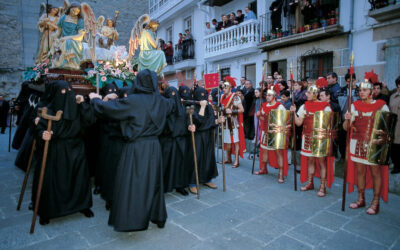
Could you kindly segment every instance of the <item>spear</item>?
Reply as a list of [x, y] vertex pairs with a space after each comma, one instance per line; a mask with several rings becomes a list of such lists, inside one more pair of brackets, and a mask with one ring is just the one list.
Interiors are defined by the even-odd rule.
[[[348, 166], [349, 164], [349, 160], [350, 140], [351, 122], [350, 120], [348, 128], [347, 126], [346, 143], [346, 163], [344, 169], [343, 185], [342, 196], [342, 206], [340, 210], [345, 211], [346, 190], [347, 186], [346, 184]], [[354, 69], [353, 65], [354, 61], [354, 55], [352, 51], [350, 58], [350, 77], [349, 90], [348, 101], [347, 99], [348, 105], [348, 112], [351, 112], [352, 98], [352, 89], [353, 79]]]
[[[254, 174], [255, 160], [256, 152], [258, 141], [259, 134], [258, 134], [260, 123], [260, 122], [257, 118], [256, 136], [254, 145], [253, 156], [252, 170], [252, 174]], [[259, 98], [259, 104], [258, 109], [260, 112], [262, 102], [262, 98], [264, 87], [265, 86], [260, 86], [261, 88], [261, 90]], [[262, 74], [262, 82], [264, 82], [265, 76], [266, 64], [264, 64]]]
[[[293, 147], [293, 152], [292, 156], [294, 168], [294, 190], [297, 191], [297, 169], [296, 150], [296, 134], [295, 115], [295, 110], [292, 115], [292, 132], [294, 140]], [[294, 88], [293, 75], [293, 71], [292, 62], [290, 65], [290, 77], [291, 83], [292, 101], [292, 106], [295, 102], [294, 97]]]

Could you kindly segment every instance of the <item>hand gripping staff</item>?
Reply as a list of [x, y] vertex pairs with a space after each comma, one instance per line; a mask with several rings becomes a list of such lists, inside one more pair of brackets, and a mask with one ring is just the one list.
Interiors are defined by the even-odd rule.
[[[44, 175], [46, 164], [49, 142], [50, 141], [46, 140], [45, 143], [43, 156], [40, 175], [39, 183], [37, 193], [35, 204], [34, 212], [31, 225], [30, 232], [32, 235], [34, 232], [35, 224], [38, 210], [39, 206], [41, 191], [43, 183]], [[48, 123], [47, 130], [50, 134], [52, 126], [52, 121], [58, 121], [61, 119], [62, 115], [63, 112], [61, 110], [57, 111], [56, 116], [52, 116], [47, 114], [47, 108], [43, 107], [41, 117], [44, 119], [48, 120]]]
[[[191, 132], [192, 141], [192, 145], [194, 158], [194, 166], [196, 182], [197, 194], [197, 198], [200, 199], [199, 181], [198, 172], [197, 158], [196, 151], [195, 141], [194, 132]], [[189, 114], [190, 121], [190, 125], [194, 125], [193, 122], [194, 105], [191, 106], [187, 106], [186, 109], [186, 113]]]

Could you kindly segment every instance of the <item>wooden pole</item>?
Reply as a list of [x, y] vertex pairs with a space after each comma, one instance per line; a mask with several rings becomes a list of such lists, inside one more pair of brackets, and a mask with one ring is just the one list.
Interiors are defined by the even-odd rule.
[[[32, 222], [30, 230], [30, 234], [33, 234], [35, 226], [37, 214], [39, 206], [41, 191], [43, 183], [46, 164], [49, 143], [48, 139], [45, 143], [43, 156], [40, 175], [37, 193], [35, 204], [34, 212], [32, 220]], [[42, 118], [46, 119], [48, 120], [48, 124], [47, 131], [51, 132], [52, 125], [52, 121], [56, 121], [60, 120], [63, 112], [59, 110], [58, 112], [57, 110], [56, 116], [51, 116], [47, 114], [47, 108], [43, 108], [42, 111]]]
[[11, 109], [10, 108], [9, 124], [9, 137], [8, 152], [12, 151], [11, 150], [11, 144], [12, 130], [12, 126], [13, 114], [13, 110]]
[[17, 207], [18, 212], [19, 211], [21, 206], [25, 190], [29, 175], [32, 162], [34, 152], [36, 145], [36, 139], [34, 139], [33, 142], [30, 154], [26, 171], [25, 176], [21, 190]]
[[[347, 172], [349, 164], [350, 152], [350, 140], [351, 140], [350, 136], [352, 123], [351, 120], [348, 123], [347, 131], [346, 136], [346, 153], [345, 160], [344, 173], [343, 180], [342, 201], [342, 206], [340, 210], [345, 211], [346, 190], [347, 188]], [[349, 90], [348, 101], [347, 99], [348, 105], [348, 112], [351, 113], [352, 97], [352, 89], [353, 79], [354, 67], [353, 69], [354, 55], [352, 51], [350, 58], [350, 77]]]
[[[47, 50], [50, 51], [50, 42], [49, 44], [50, 36], [50, 28], [48, 24], [46, 24], [47, 26], [47, 46], [48, 44]], [[49, 13], [48, 13], [49, 11], [48, 6], [49, 8], [48, 1], [49, 0], [46, 0], [46, 12], [47, 18], [49, 17]]]
[[[222, 152], [222, 163], [223, 179], [223, 190], [225, 193], [226, 189], [226, 179], [225, 166], [224, 143], [224, 123], [221, 124], [221, 132]], [[224, 105], [220, 105], [222, 106], [221, 111], [222, 113], [224, 109]]]
[[[192, 141], [192, 145], [194, 158], [194, 166], [196, 182], [197, 194], [197, 198], [200, 199], [199, 179], [198, 171], [197, 158], [195, 142], [195, 139], [194, 132], [191, 132]], [[190, 125], [194, 125], [193, 122], [193, 118], [194, 106], [188, 106], [190, 107], [186, 107], [186, 111], [189, 115], [190, 121]]]
[[[292, 114], [292, 134], [293, 134], [292, 138], [294, 138], [293, 149], [292, 157], [292, 161], [294, 166], [294, 190], [297, 191], [297, 160], [296, 153], [297, 155], [296, 144], [296, 129], [295, 118], [296, 114], [294, 111]], [[294, 86], [293, 77], [292, 62], [290, 65], [290, 73], [291, 83], [292, 101], [292, 105], [296, 104], [295, 103], [294, 98], [295, 93], [294, 92]]]
[[99, 94], [99, 72], [97, 72], [96, 75], [96, 93]]

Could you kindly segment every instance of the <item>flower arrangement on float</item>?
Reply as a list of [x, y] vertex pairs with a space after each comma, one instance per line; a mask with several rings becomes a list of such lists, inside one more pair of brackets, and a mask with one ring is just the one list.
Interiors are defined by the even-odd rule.
[[34, 66], [32, 67], [28, 67], [23, 73], [23, 79], [24, 81], [28, 81], [32, 80], [37, 81], [43, 76], [48, 74], [50, 65], [49, 64], [49, 59], [47, 59], [42, 63], [38, 63]]
[[99, 86], [101, 89], [105, 84], [114, 82], [119, 88], [123, 87], [125, 85], [132, 86], [133, 81], [136, 77], [137, 73], [133, 68], [133, 65], [130, 64], [130, 62], [122, 62], [114, 61], [116, 62], [103, 61], [99, 60], [94, 68], [86, 70], [87, 74], [86, 79], [90, 81], [95, 87], [97, 83], [97, 76], [98, 74]]

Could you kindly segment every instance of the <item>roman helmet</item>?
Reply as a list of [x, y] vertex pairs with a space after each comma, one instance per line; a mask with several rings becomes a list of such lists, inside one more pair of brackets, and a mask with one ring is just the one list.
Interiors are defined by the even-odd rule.
[[311, 84], [313, 85], [308, 86], [307, 91], [312, 93], [313, 95], [313, 101], [317, 100], [317, 98], [319, 93], [319, 89], [315, 84]]

